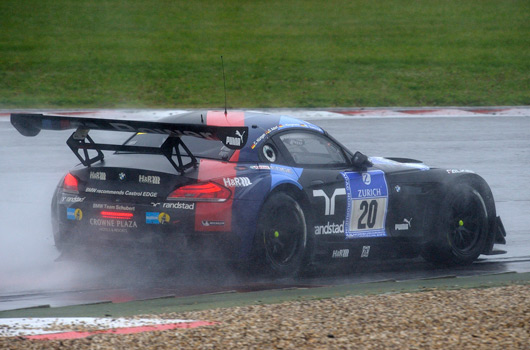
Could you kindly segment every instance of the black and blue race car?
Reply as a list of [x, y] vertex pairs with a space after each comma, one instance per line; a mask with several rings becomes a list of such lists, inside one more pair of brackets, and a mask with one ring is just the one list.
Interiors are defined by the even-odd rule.
[[[491, 254], [495, 243], [505, 244], [505, 231], [496, 210], [492, 193], [487, 183], [473, 171], [432, 168], [414, 159], [369, 157], [359, 152], [352, 153], [318, 126], [291, 117], [246, 111], [195, 111], [151, 121], [36, 114], [11, 114], [11, 123], [24, 136], [35, 136], [42, 130], [75, 130], [66, 142], [82, 163], [69, 171], [59, 183], [52, 200], [52, 216], [55, 244], [61, 252], [78, 248], [127, 250], [131, 253], [144, 250], [170, 252], [178, 259], [203, 260], [223, 259], [243, 265], [256, 264], [278, 275], [294, 275], [310, 264], [378, 258], [416, 257], [420, 255], [432, 263], [450, 265], [470, 264], [482, 254]], [[107, 130], [132, 133], [124, 144], [105, 144], [94, 141], [89, 134], [89, 130]]]

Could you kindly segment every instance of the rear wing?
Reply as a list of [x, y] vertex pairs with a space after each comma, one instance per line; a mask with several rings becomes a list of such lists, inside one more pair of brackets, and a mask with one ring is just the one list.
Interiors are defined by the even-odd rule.
[[[214, 126], [201, 123], [194, 124], [188, 123], [111, 119], [62, 116], [17, 113], [11, 115], [11, 123], [23, 136], [37, 136], [41, 130], [60, 130], [77, 129], [66, 142], [84, 166], [88, 166], [104, 159], [103, 150], [131, 152], [150, 154], [160, 154], [165, 156], [178, 172], [183, 172], [187, 169], [196, 165], [197, 161], [191, 152], [181, 140], [181, 136], [190, 136], [212, 140], [219, 140], [229, 149], [236, 150], [244, 147], [248, 137], [248, 127], [242, 126]], [[161, 147], [149, 147], [107, 144], [95, 143], [88, 134], [91, 129], [98, 130], [165, 134], [169, 136]], [[182, 159], [183, 155], [188, 156], [191, 160], [185, 164]], [[95, 150], [98, 155], [90, 156], [87, 150]], [[178, 165], [173, 159], [174, 155], [177, 159]], [[83, 155], [78, 151], [83, 149]]]

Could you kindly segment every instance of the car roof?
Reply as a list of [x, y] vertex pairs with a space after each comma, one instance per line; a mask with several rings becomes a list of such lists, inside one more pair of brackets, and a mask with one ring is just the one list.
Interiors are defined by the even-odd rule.
[[254, 111], [228, 110], [226, 116], [224, 111], [215, 110], [205, 111], [199, 110], [171, 116], [159, 120], [162, 122], [173, 123], [205, 124], [215, 126], [247, 126], [249, 134], [246, 145], [239, 152], [238, 160], [241, 162], [257, 162], [259, 159], [257, 152], [259, 148], [269, 137], [280, 131], [292, 128], [304, 130], [312, 130], [324, 134], [324, 130], [313, 124], [285, 115]]

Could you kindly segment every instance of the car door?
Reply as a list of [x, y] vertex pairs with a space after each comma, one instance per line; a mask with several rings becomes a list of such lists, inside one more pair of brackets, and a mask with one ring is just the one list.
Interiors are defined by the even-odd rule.
[[347, 205], [344, 173], [350, 168], [347, 156], [339, 145], [325, 135], [316, 132], [299, 130], [289, 130], [276, 135], [273, 139], [283, 156], [283, 160], [287, 165], [301, 170], [300, 182], [310, 203], [311, 209], [309, 231], [313, 233], [318, 240], [335, 241], [345, 240], [345, 222]]
[[300, 180], [312, 208], [310, 227], [318, 241], [343, 242], [351, 239], [360, 238], [383, 237], [387, 235], [385, 229], [388, 200], [388, 188], [384, 172], [373, 167], [362, 169], [354, 169], [349, 159], [349, 155], [335, 142], [324, 134], [309, 131], [291, 130], [276, 135], [274, 140], [283, 155], [283, 160], [293, 167], [303, 169]]

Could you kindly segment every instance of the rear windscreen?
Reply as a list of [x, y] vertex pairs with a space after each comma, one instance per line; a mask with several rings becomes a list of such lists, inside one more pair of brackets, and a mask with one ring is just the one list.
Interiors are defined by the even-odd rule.
[[[201, 138], [189, 136], [182, 136], [181, 138], [182, 142], [186, 145], [194, 156], [198, 158], [207, 158], [221, 160], [228, 160], [233, 151], [223, 145], [222, 141], [216, 140], [209, 140]], [[125, 142], [124, 145], [131, 146], [154, 147], [161, 147], [162, 145], [169, 136], [164, 134], [137, 133]], [[121, 153], [131, 153], [129, 152], [118, 152]], [[185, 152], [181, 152], [182, 155], [185, 155]]]

